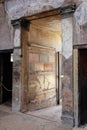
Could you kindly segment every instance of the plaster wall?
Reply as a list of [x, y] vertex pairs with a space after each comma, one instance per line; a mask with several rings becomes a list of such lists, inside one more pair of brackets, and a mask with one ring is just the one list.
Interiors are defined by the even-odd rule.
[[0, 50], [14, 49], [13, 48], [13, 43], [11, 41], [11, 30], [8, 17], [4, 9], [4, 4], [0, 4]]
[[[30, 32], [29, 41], [31, 44], [33, 43], [48, 47], [53, 48], [57, 51], [55, 52], [58, 52], [62, 50], [62, 41], [61, 36], [62, 38], [61, 30], [59, 31], [52, 31], [48, 29], [47, 30], [43, 28], [43, 29], [39, 27], [39, 25], [36, 26], [36, 25], [31, 24], [30, 28]], [[60, 26], [59, 28], [61, 28]]]
[[43, 0], [45, 1], [41, 0], [9, 0], [5, 2], [5, 7], [7, 12], [11, 19], [17, 19], [21, 17], [28, 16], [39, 13], [44, 11], [49, 10], [60, 7], [64, 1], [65, 0], [55, 0], [57, 1], [51, 0]]

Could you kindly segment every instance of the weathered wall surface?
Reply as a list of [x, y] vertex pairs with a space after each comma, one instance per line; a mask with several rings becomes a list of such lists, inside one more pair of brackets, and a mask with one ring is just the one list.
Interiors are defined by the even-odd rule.
[[[40, 28], [38, 24], [37, 26], [31, 24], [30, 26], [29, 39], [29, 43], [32, 47], [30, 47], [29, 48], [29, 77], [28, 82], [29, 96], [28, 94], [29, 100], [28, 98], [29, 106], [29, 110], [33, 110], [47, 107], [51, 106], [56, 105], [56, 80], [55, 75], [56, 77], [55, 68], [55, 51], [61, 51], [61, 37], [56, 33], [58, 32], [52, 32], [52, 31]], [[34, 44], [37, 47], [33, 47]], [[39, 44], [42, 47], [38, 47]], [[46, 47], [48, 48], [43, 48]], [[54, 51], [54, 47], [55, 49]]]
[[21, 80], [22, 75], [21, 70], [21, 63], [22, 65], [21, 58], [21, 48], [19, 47], [21, 43], [20, 38], [21, 40], [21, 35], [20, 30], [21, 32], [20, 26], [18, 27], [19, 26], [15, 27], [14, 28], [14, 34], [18, 34], [16, 35], [14, 35], [14, 45], [15, 49], [14, 47], [13, 58], [13, 85], [12, 100], [12, 110], [15, 111], [20, 111], [21, 105], [21, 88], [22, 90], [21, 83], [22, 85]]
[[[58, 31], [52, 31], [40, 28], [38, 24], [37, 26], [32, 24], [30, 26], [30, 37], [29, 42], [32, 43], [33, 43], [45, 46], [53, 48], [55, 48], [56, 52], [61, 51], [62, 47], [62, 43], [61, 38], [62, 34], [61, 33], [61, 29], [58, 33]], [[59, 28], [61, 28], [60, 26]]]
[[63, 53], [62, 73], [64, 76], [64, 78], [62, 80], [62, 108], [63, 106], [62, 113], [62, 119], [64, 123], [67, 123], [73, 125], [73, 110], [74, 112], [73, 107], [73, 89], [72, 74], [72, 69], [73, 71], [72, 63], [72, 55], [73, 39], [72, 41], [73, 36], [72, 21], [72, 17], [65, 19], [62, 20], [62, 32], [63, 50], [61, 51], [63, 51], [62, 55]]
[[5, 4], [6, 10], [8, 13], [11, 19], [16, 19], [21, 17], [28, 16], [42, 12], [48, 10], [55, 8], [57, 8], [61, 6], [64, 1], [65, 0], [54, 0], [56, 1], [52, 0], [43, 0], [45, 1], [41, 0], [8, 0], [8, 2], [7, 0]]
[[4, 5], [2, 4], [0, 4], [0, 50], [12, 49], [13, 48], [13, 44], [11, 42], [11, 32], [8, 22], [9, 22], [6, 14], [4, 9]]
[[73, 33], [74, 37], [74, 45], [86, 45], [87, 43], [87, 23], [83, 25], [79, 25], [74, 18], [74, 27], [73, 25], [74, 31]]
[[86, 45], [87, 43], [87, 1], [85, 0], [84, 0], [82, 4], [77, 8], [75, 13], [74, 16], [73, 20], [74, 24], [73, 23], [74, 33], [73, 31], [74, 37], [74, 45]]
[[28, 95], [29, 99], [28, 100], [29, 106], [29, 110], [34, 110], [47, 107], [51, 106], [56, 105], [56, 90], [55, 73], [55, 51], [51, 50], [45, 48], [45, 50], [42, 46], [42, 48], [34, 47], [29, 47], [29, 71], [28, 88]]
[[78, 5], [82, 3], [82, 2], [86, 2], [86, 0], [54, 0], [56, 1], [52, 0], [43, 0], [45, 1], [41, 0], [35, 0], [37, 1], [33, 0], [32, 1], [30, 0], [9, 0], [5, 2], [5, 8], [7, 12], [11, 19], [17, 19], [25, 16], [29, 16], [35, 14], [45, 11], [50, 10], [55, 8], [59, 8], [59, 7], [68, 5], [69, 4], [74, 2], [75, 3]]

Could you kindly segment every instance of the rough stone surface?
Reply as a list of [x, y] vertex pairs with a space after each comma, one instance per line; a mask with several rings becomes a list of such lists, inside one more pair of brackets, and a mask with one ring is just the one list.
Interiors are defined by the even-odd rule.
[[[15, 111], [20, 111], [21, 107], [21, 56], [20, 58], [21, 54], [21, 48], [15, 48], [13, 54], [13, 89], [12, 104], [12, 110]], [[21, 36], [19, 32], [18, 34], [19, 35], [14, 35], [14, 45], [15, 47], [19, 47], [20, 43]], [[17, 31], [20, 32], [20, 28], [18, 28], [16, 29], [18, 30], [14, 29], [14, 34], [16, 34]], [[15, 46], [16, 43], [17, 46]]]
[[64, 19], [62, 20], [62, 24], [63, 38], [62, 36], [63, 46], [62, 44], [63, 48], [62, 53], [63, 54], [62, 67], [62, 72], [64, 76], [64, 78], [62, 80], [62, 100], [63, 98], [62, 103], [63, 109], [62, 114], [62, 118], [63, 122], [73, 125], [73, 111], [74, 113], [73, 105], [73, 101], [74, 101], [73, 97], [73, 93], [72, 78], [72, 69], [73, 71], [72, 64], [72, 51], [73, 43], [72, 39], [73, 35], [72, 24], [72, 17], [70, 18]]
[[20, 111], [21, 101], [21, 66], [20, 53], [20, 49], [15, 49], [14, 52], [14, 57], [13, 70], [13, 90], [12, 103], [12, 110], [15, 111]]

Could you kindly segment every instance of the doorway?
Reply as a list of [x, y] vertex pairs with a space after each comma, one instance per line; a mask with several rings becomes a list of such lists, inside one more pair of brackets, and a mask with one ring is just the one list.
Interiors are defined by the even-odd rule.
[[[52, 121], [57, 121], [57, 118], [61, 123], [62, 104], [60, 103], [61, 97], [62, 99], [60, 87], [61, 82], [60, 78], [62, 77], [60, 75], [61, 71], [59, 66], [62, 54], [60, 54], [62, 50], [62, 31], [61, 20], [61, 16], [57, 15], [53, 15], [48, 17], [45, 17], [45, 14], [43, 18], [41, 13], [41, 19], [38, 15], [36, 19], [35, 19], [28, 17], [25, 19], [30, 21], [29, 28], [27, 35], [23, 29], [22, 30], [23, 39], [22, 44], [23, 44], [27, 51], [27, 54], [25, 51], [27, 58], [27, 64], [25, 72], [27, 75], [28, 81], [28, 85], [26, 81], [27, 90], [26, 88], [26, 95], [24, 91], [23, 92], [23, 100], [22, 104], [25, 104], [25, 108], [23, 105], [21, 110], [27, 114], [32, 115], [39, 118], [43, 118], [48, 120], [52, 119]], [[28, 36], [28, 46], [25, 46], [26, 44], [26, 36]], [[28, 67], [28, 73], [26, 73], [27, 71], [27, 65]], [[24, 39], [24, 35], [25, 33], [25, 37]], [[60, 79], [60, 84], [59, 82]], [[54, 118], [55, 116], [55, 120]]]
[[80, 49], [79, 52], [79, 59], [78, 66], [79, 64], [79, 69], [78, 80], [79, 78], [78, 82], [79, 88], [78, 87], [79, 91], [79, 124], [81, 125], [85, 125], [83, 124], [87, 123], [87, 49]]
[[5, 103], [9, 102], [11, 106], [12, 96], [12, 64], [13, 64], [11, 60], [11, 53], [13, 52], [6, 52], [4, 53], [0, 53], [0, 90], [1, 88], [0, 97], [0, 103], [3, 104], [1, 103]]

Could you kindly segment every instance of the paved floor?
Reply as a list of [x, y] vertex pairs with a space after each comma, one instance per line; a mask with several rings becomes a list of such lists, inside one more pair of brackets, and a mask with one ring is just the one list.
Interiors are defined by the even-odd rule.
[[[61, 109], [61, 105], [58, 109], [58, 107], [52, 107], [48, 109], [45, 109], [33, 112], [24, 113], [24, 114], [19, 112], [17, 113], [11, 112], [11, 107], [8, 107], [4, 105], [1, 105], [0, 108], [0, 130], [72, 130], [72, 128], [68, 126], [62, 124], [60, 118], [57, 116], [60, 116]], [[56, 113], [59, 111], [59, 114]], [[58, 121], [57, 119], [58, 117]], [[55, 116], [57, 117], [54, 117]]]
[[59, 106], [54, 106], [52, 107], [39, 110], [30, 112], [27, 112], [26, 114], [37, 117], [43, 119], [51, 121], [56, 122], [59, 124], [61, 124], [61, 116], [62, 110], [62, 106], [61, 105]]
[[78, 128], [73, 128], [73, 130], [87, 130], [87, 125], [83, 125], [85, 126], [82, 126]]

